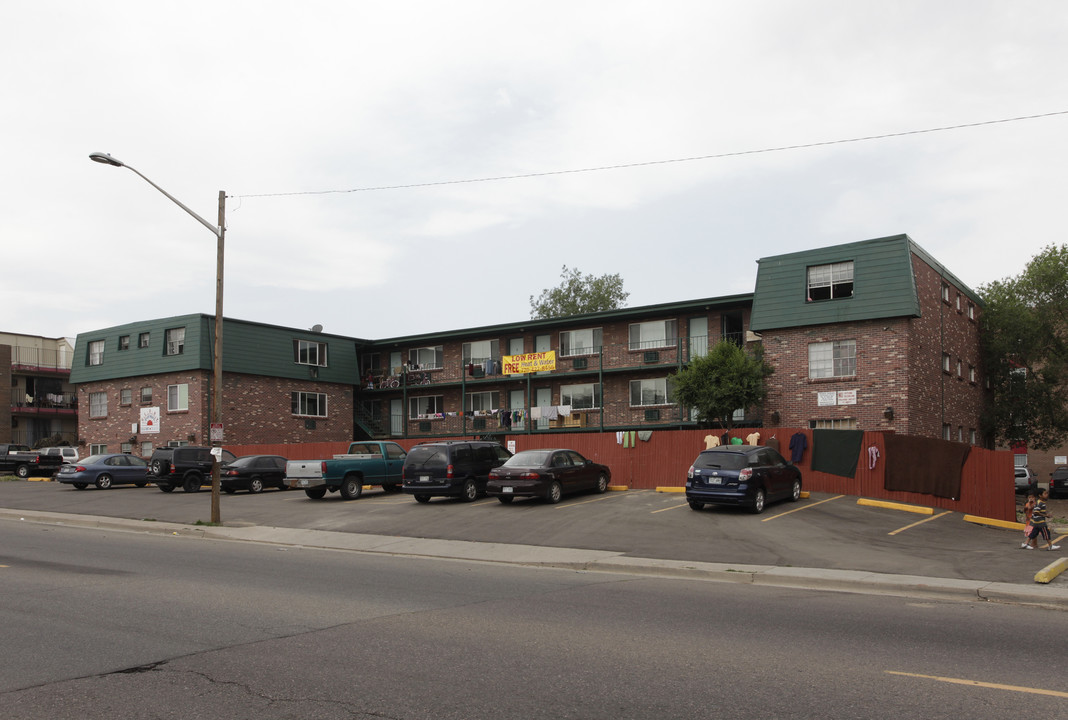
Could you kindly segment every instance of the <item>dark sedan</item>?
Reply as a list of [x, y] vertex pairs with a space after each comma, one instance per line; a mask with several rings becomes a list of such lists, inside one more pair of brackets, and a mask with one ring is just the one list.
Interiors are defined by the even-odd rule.
[[802, 478], [800, 470], [788, 462], [774, 449], [763, 446], [729, 445], [709, 449], [701, 452], [689, 469], [686, 484], [686, 497], [690, 508], [700, 510], [707, 504], [748, 506], [754, 513], [762, 513], [767, 502], [781, 499], [798, 500], [801, 492]]
[[611, 479], [611, 472], [607, 466], [589, 460], [576, 451], [567, 449], [540, 449], [523, 451], [515, 454], [500, 466], [490, 471], [486, 491], [488, 495], [497, 497], [501, 503], [509, 503], [516, 497], [541, 497], [552, 503], [558, 503], [564, 494], [586, 490], [594, 490], [599, 493], [605, 492]]
[[287, 489], [285, 484], [286, 458], [272, 455], [250, 455], [237, 458], [220, 467], [220, 485], [222, 490], [230, 494], [242, 489], [254, 494], [260, 492], [266, 487], [275, 487], [281, 490]]
[[54, 475], [54, 479], [62, 483], [71, 484], [77, 489], [82, 490], [93, 484], [99, 489], [106, 489], [119, 484], [133, 484], [139, 487], [145, 487], [148, 483], [148, 464], [143, 458], [127, 454], [99, 454], [90, 456], [70, 464], [62, 465]]

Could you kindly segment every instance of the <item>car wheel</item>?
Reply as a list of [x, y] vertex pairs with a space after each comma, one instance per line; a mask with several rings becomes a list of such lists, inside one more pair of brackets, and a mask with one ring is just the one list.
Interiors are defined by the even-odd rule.
[[705, 505], [704, 503], [696, 500], [691, 499], [687, 501], [689, 506], [692, 510], [699, 511], [703, 509]]
[[147, 481], [143, 481], [134, 483], [135, 487], [141, 488], [145, 487], [149, 484], [148, 483]]
[[321, 499], [325, 497], [327, 491], [325, 487], [318, 487], [312, 488], [305, 489], [305, 493], [309, 498], [314, 499]]
[[351, 476], [344, 479], [340, 488], [341, 497], [345, 500], [353, 500], [359, 498], [362, 493], [363, 482], [361, 477]]
[[468, 478], [464, 483], [461, 494], [461, 500], [465, 502], [471, 502], [475, 500], [478, 494], [476, 485], [473, 479]]
[[607, 489], [608, 483], [608, 479], [606, 475], [602, 473], [598, 478], [596, 489], [596, 493], [604, 493]]
[[256, 494], [262, 492], [263, 488], [263, 482], [261, 478], [255, 477], [250, 479], [249, 484], [248, 490], [250, 494]]
[[430, 499], [430, 496], [425, 494], [417, 494], [413, 496], [417, 502], [424, 504], [429, 503]]
[[158, 488], [162, 491], [166, 493], [170, 493], [174, 490], [174, 486], [170, 484], [166, 483], [161, 484], [157, 483]]
[[800, 480], [796, 480], [793, 482], [790, 499], [793, 503], [799, 500], [801, 495], [801, 484]]
[[105, 490], [110, 488], [112, 484], [112, 480], [111, 476], [105, 473], [100, 475], [95, 481], [95, 485], [98, 489]]
[[514, 496], [507, 495], [502, 495], [498, 497], [499, 502], [503, 504], [510, 504], [514, 500]]
[[766, 494], [763, 488], [756, 489], [751, 509], [754, 514], [759, 514], [763, 512], [765, 508], [766, 498]]
[[558, 481], [553, 481], [549, 487], [546, 496], [547, 503], [554, 504], [560, 502], [562, 495], [562, 487]]
[[87, 488], [87, 483], [73, 483], [74, 487], [79, 490], [83, 490]]
[[199, 475], [192, 475], [185, 478], [183, 482], [183, 491], [187, 493], [200, 492], [202, 479]]
[[24, 464], [19, 464], [16, 469], [16, 475], [20, 478], [24, 479], [29, 477], [30, 473], [29, 467]]

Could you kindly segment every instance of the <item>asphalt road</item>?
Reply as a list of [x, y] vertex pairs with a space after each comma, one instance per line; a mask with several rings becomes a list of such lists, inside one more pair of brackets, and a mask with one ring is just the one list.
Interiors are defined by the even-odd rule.
[[[1068, 556], [1068, 541], [1058, 553], [1020, 549], [1021, 533], [965, 522], [959, 513], [925, 515], [858, 505], [855, 497], [816, 494], [797, 503], [778, 503], [758, 517], [740, 509], [707, 507], [697, 513], [688, 508], [681, 494], [637, 490], [570, 496], [557, 506], [524, 499], [505, 506], [489, 498], [469, 504], [441, 498], [422, 506], [406, 495], [392, 495], [369, 489], [359, 500], [344, 502], [336, 494], [315, 502], [299, 491], [268, 491], [255, 495], [240, 493], [221, 497], [223, 523], [324, 530], [353, 533], [608, 550], [646, 558], [854, 570], [968, 580], [1033, 584], [1034, 574], [1055, 559]], [[0, 507], [186, 523], [210, 520], [210, 493], [163, 493], [154, 488], [117, 487], [109, 490], [78, 490], [52, 482], [0, 482]], [[1063, 574], [1053, 584], [1068, 586]]]
[[26, 523], [0, 519], [0, 620], [5, 644], [0, 659], [0, 706], [4, 720], [40, 720], [61, 717], [125, 719], [221, 717], [242, 720], [363, 718], [496, 720], [554, 718], [858, 718], [1063, 717], [1066, 697], [1058, 665], [1068, 614], [1032, 608], [969, 602], [941, 602], [730, 584], [337, 552]]

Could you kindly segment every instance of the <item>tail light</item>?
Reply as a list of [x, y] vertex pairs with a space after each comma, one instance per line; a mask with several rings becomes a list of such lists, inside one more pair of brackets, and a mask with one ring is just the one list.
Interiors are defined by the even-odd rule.
[[687, 478], [689, 479], [693, 479], [695, 472], [695, 468], [691, 465], [688, 470], [687, 474]]
[[535, 472], [525, 472], [520, 475], [520, 479], [527, 480], [537, 480], [541, 477], [539, 473]]
[[740, 482], [745, 482], [751, 479], [753, 474], [752, 468], [747, 467], [740, 470], [738, 478]]
[[79, 465], [74, 468], [75, 473], [76, 472], [83, 472], [87, 471], [85, 466], [81, 466]]
[[322, 461], [320, 469], [322, 474], [325, 476], [327, 472], [327, 465], [326, 461]]
[[454, 466], [450, 463], [447, 467], [446, 475], [447, 479], [452, 479], [454, 476]]

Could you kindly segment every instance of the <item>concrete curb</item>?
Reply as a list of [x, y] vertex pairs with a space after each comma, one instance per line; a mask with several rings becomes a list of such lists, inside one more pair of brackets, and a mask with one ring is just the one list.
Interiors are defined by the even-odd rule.
[[[20, 511], [0, 508], [0, 520], [194, 538], [263, 543], [296, 548], [302, 547], [449, 560], [485, 562], [597, 572], [614, 573], [831, 591], [963, 601], [985, 601], [1068, 610], [1068, 589], [1041, 584], [1029, 585], [887, 574], [862, 571], [701, 562], [629, 557], [621, 552], [451, 540], [439, 540], [251, 525], [197, 526], [165, 522], [67, 514], [41, 511]], [[1068, 558], [1061, 561], [1068, 568]]]

